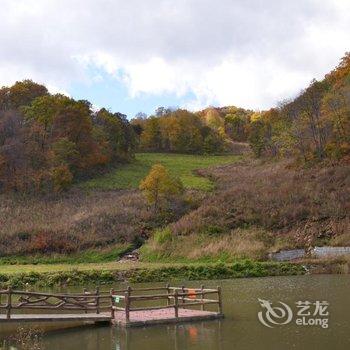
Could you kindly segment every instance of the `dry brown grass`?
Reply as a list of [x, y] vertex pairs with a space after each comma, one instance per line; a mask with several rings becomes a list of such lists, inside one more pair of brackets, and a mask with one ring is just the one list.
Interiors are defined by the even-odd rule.
[[[197, 246], [189, 256], [197, 257], [208, 252], [212, 254], [225, 250], [237, 255], [261, 256], [260, 249], [265, 249], [265, 252], [278, 250], [284, 248], [303, 247], [310, 244], [350, 245], [350, 223], [349, 219], [350, 207], [350, 167], [346, 165], [339, 165], [327, 168], [317, 167], [309, 169], [293, 168], [288, 161], [275, 162], [245, 161], [239, 164], [229, 165], [203, 170], [201, 173], [216, 179], [218, 186], [216, 193], [204, 200], [200, 207], [186, 215], [170, 226], [174, 236], [211, 235], [216, 234], [217, 240], [205, 246]], [[266, 232], [256, 241], [249, 241], [236, 234], [240, 228], [249, 232], [259, 230]]]
[[227, 234], [223, 234], [211, 236], [203, 234], [192, 234], [184, 236], [177, 236], [162, 243], [157, 242], [155, 238], [150, 239], [142, 250], [142, 258], [147, 261], [148, 260], [152, 261], [158, 259], [168, 261], [224, 261], [228, 262], [237, 259], [241, 259], [248, 258], [256, 260], [265, 260], [269, 246], [268, 234], [262, 230], [252, 228], [248, 230], [242, 229], [237, 229]]
[[141, 194], [135, 191], [121, 192], [110, 191], [106, 192], [92, 192], [88, 194], [75, 190], [61, 196], [40, 198], [24, 197], [24, 198], [2, 195], [0, 205], [0, 251], [2, 255], [42, 252], [70, 252], [92, 247], [97, 247], [116, 243], [132, 241], [141, 231], [142, 227], [146, 226], [155, 219], [153, 212], [149, 210]]
[[257, 237], [256, 232], [253, 230], [246, 231], [246, 230], [237, 229], [229, 234], [219, 237], [206, 239], [200, 244], [192, 249], [188, 256], [190, 259], [199, 260], [204, 256], [213, 258], [218, 257], [222, 257], [228, 259], [233, 259], [250, 258], [255, 260], [259, 260], [265, 258], [267, 247], [265, 243]]
[[177, 207], [172, 216], [158, 217], [150, 210], [141, 194], [137, 191], [94, 191], [87, 193], [76, 189], [62, 195], [42, 198], [35, 198], [4, 195], [0, 196], [0, 255], [61, 252], [72, 252], [90, 248], [106, 247], [118, 243], [130, 242], [139, 236], [145, 226], [149, 232], [156, 227], [172, 222], [170, 226], [174, 239], [162, 245], [150, 242], [147, 249], [149, 253], [163, 254], [175, 258], [186, 258], [196, 260], [204, 256], [213, 257], [248, 257], [256, 259], [263, 258], [268, 252], [285, 248], [301, 247], [308, 243], [339, 245], [350, 245], [350, 223], [349, 166], [341, 165], [325, 168], [300, 169], [292, 167], [287, 161], [262, 163], [250, 160], [200, 171], [203, 175], [216, 179], [217, 190], [205, 197], [201, 195], [202, 201], [198, 207], [198, 195], [194, 195], [194, 202], [190, 206], [198, 208], [189, 212], [186, 206]]
[[[332, 237], [331, 242], [330, 240], [331, 245], [338, 246], [349, 246], [350, 244], [350, 232], [348, 229], [348, 231], [342, 234]], [[349, 218], [347, 223], [348, 227], [350, 227]]]

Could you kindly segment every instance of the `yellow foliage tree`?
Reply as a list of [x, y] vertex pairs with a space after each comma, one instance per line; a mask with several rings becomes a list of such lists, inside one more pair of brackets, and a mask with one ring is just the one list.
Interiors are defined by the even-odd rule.
[[140, 183], [139, 189], [143, 191], [149, 203], [154, 205], [156, 211], [159, 207], [162, 200], [168, 200], [173, 197], [179, 195], [183, 193], [183, 185], [180, 179], [176, 177], [171, 176], [167, 170], [163, 165], [159, 164], [154, 164], [149, 173]]
[[220, 127], [224, 127], [224, 119], [221, 117], [219, 112], [214, 108], [209, 108], [205, 114], [205, 118], [207, 125], [215, 129], [219, 129]]

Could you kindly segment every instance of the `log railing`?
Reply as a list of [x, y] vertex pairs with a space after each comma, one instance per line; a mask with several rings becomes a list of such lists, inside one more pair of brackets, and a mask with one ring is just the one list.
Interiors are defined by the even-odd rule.
[[[85, 288], [82, 293], [54, 293], [23, 291], [13, 290], [11, 287], [5, 290], [0, 290], [0, 312], [4, 309], [8, 320], [15, 309], [17, 313], [28, 310], [43, 310], [63, 313], [69, 311], [84, 313], [92, 312], [98, 314], [101, 312], [109, 312], [113, 320], [116, 312], [121, 311], [125, 312], [125, 319], [128, 323], [130, 319], [130, 313], [134, 311], [143, 311], [169, 308], [174, 310], [174, 318], [179, 317], [179, 308], [200, 307], [201, 310], [205, 310], [205, 305], [217, 305], [217, 312], [222, 315], [222, 304], [221, 291], [220, 287], [213, 289], [205, 289], [203, 285], [199, 288], [172, 287], [167, 284], [165, 287], [141, 288], [136, 289], [129, 287], [125, 289], [100, 292], [98, 288], [93, 292], [88, 292]], [[134, 306], [138, 302], [142, 302], [143, 306]], [[217, 296], [214, 298], [207, 297], [211, 295]], [[152, 305], [144, 305], [151, 301]]]
[[[129, 287], [121, 294], [114, 293], [114, 300], [119, 301], [113, 305], [113, 309], [117, 311], [124, 311], [126, 323], [130, 321], [130, 313], [134, 311], [142, 311], [164, 309], [169, 308], [174, 310], [174, 316], [175, 318], [179, 317], [179, 308], [200, 307], [200, 309], [204, 311], [206, 305], [217, 305], [217, 313], [222, 314], [222, 301], [221, 290], [220, 286], [215, 289], [205, 289], [203, 285], [199, 288], [171, 287], [167, 284], [165, 287], [133, 289]], [[134, 306], [134, 302], [143, 302], [144, 304], [148, 302], [157, 302], [157, 305], [146, 305], [139, 307]], [[140, 292], [154, 292], [158, 292], [154, 294], [137, 294]], [[205, 297], [208, 295], [217, 295], [216, 299]], [[124, 306], [116, 306], [120, 303], [124, 303]], [[160, 301], [166, 301], [165, 305]]]
[[0, 290], [0, 310], [6, 310], [6, 315], [7, 319], [11, 319], [11, 314], [13, 310], [23, 311], [28, 310], [65, 311], [70, 311], [93, 312], [98, 314], [102, 311], [108, 311], [112, 312], [113, 307], [113, 297], [111, 292], [108, 294], [104, 293], [100, 293], [98, 288], [95, 292], [84, 292], [80, 294], [70, 294], [52, 293], [38, 292], [12, 290], [11, 287], [6, 290]]

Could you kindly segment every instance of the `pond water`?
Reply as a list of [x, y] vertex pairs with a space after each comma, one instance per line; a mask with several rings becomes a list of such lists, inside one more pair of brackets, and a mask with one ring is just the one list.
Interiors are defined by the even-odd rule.
[[[337, 350], [350, 349], [350, 277], [346, 275], [312, 275], [304, 276], [274, 277], [196, 282], [186, 282], [186, 286], [198, 287], [202, 284], [209, 288], [219, 285], [222, 287], [225, 319], [220, 320], [172, 325], [162, 325], [142, 328], [120, 329], [112, 326], [86, 327], [52, 332], [45, 335], [43, 341], [46, 349], [55, 350], [96, 350], [108, 349], [121, 350], [128, 349], [132, 350], [141, 349], [207, 350], [226, 349], [248, 350], [263, 349], [300, 349]], [[291, 310], [290, 323], [276, 325], [270, 322], [266, 316], [278, 323], [288, 321], [288, 315], [284, 318], [273, 318], [271, 313], [267, 315], [258, 299], [271, 301], [273, 306]], [[312, 323], [317, 321], [309, 321], [316, 318], [328, 320], [328, 328], [324, 328], [319, 325], [297, 325], [296, 322]], [[311, 304], [309, 309], [303, 310], [295, 303], [299, 301], [315, 303], [326, 301], [329, 305], [320, 304], [316, 305]], [[298, 311], [304, 314], [311, 311], [311, 316], [305, 316], [304, 321], [296, 321], [303, 318], [297, 315]], [[258, 314], [261, 310], [262, 319], [272, 328], [263, 325], [258, 318]], [[141, 286], [160, 286], [156, 283], [148, 283]], [[273, 312], [280, 316], [282, 311], [274, 308]], [[278, 303], [282, 301], [287, 307]], [[316, 316], [312, 315], [316, 311]]]

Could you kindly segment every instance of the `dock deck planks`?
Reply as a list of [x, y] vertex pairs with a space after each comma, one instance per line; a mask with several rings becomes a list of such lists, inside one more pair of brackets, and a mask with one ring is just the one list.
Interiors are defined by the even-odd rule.
[[165, 309], [134, 311], [130, 311], [130, 318], [129, 322], [126, 322], [125, 315], [125, 311], [120, 311], [116, 312], [115, 317], [112, 321], [112, 323], [122, 326], [127, 327], [148, 326], [149, 325], [171, 323], [178, 323], [196, 321], [211, 320], [216, 319], [223, 318], [223, 314], [217, 312], [205, 311], [189, 309], [179, 308], [178, 313], [177, 319], [174, 314], [174, 310], [167, 308], [163, 308]]

